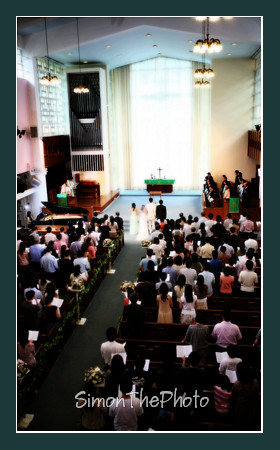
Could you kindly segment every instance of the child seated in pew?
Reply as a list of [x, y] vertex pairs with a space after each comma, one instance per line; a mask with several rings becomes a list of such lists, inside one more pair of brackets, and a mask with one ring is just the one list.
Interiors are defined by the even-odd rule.
[[228, 417], [230, 413], [230, 402], [232, 394], [231, 389], [231, 384], [229, 379], [226, 375], [222, 374], [219, 374], [216, 383], [214, 387], [214, 400], [215, 410], [219, 415], [224, 417]]

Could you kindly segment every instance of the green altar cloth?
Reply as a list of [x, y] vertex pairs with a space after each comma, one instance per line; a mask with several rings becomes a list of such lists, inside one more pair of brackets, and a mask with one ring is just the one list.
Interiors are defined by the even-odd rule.
[[148, 180], [144, 180], [145, 184], [164, 185], [165, 184], [174, 184], [175, 180], [176, 179], [146, 179]]

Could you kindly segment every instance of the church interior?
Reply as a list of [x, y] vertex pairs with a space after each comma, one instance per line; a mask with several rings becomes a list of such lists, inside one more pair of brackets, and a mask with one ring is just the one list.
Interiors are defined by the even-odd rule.
[[[262, 17], [154, 17], [34, 17], [17, 17], [17, 158], [17, 333], [16, 338], [17, 376], [17, 431], [102, 432], [128, 431], [147, 432], [260, 432], [262, 428], [262, 358], [260, 334], [262, 319]], [[110, 397], [115, 398], [114, 383], [119, 397], [139, 402], [137, 395], [125, 396], [121, 385], [142, 386], [149, 399], [166, 391], [182, 393], [184, 399], [197, 391], [208, 407], [179, 407], [170, 401], [156, 407], [140, 403], [138, 416], [121, 418], [117, 407], [105, 403]], [[176, 354], [195, 326], [208, 329], [207, 356], [191, 341], [189, 354]], [[114, 353], [125, 354], [123, 371], [116, 383], [112, 366], [100, 349], [105, 341], [116, 343]], [[78, 407], [77, 394], [82, 391], [90, 397], [91, 388], [107, 407]], [[206, 291], [207, 307], [199, 308], [198, 280], [209, 270], [213, 279]], [[157, 283], [168, 285], [171, 319], [162, 319], [159, 312], [163, 294]], [[231, 324], [238, 339], [228, 332], [228, 342], [221, 344], [215, 328], [221, 324]], [[192, 319], [183, 318], [189, 284], [195, 306]], [[141, 266], [150, 245], [154, 248], [152, 275]], [[151, 301], [139, 298], [141, 283], [152, 286]], [[194, 281], [184, 283], [177, 297], [179, 278], [196, 269]], [[128, 328], [131, 306], [139, 309], [133, 331]], [[140, 377], [135, 364], [141, 357], [149, 367]], [[178, 272], [172, 285], [167, 267], [170, 259]], [[230, 369], [222, 373], [222, 358], [226, 352]], [[232, 280], [229, 291], [223, 292], [224, 278]], [[105, 330], [116, 329], [116, 336], [110, 340]], [[131, 295], [121, 284], [130, 279]], [[142, 313], [144, 317], [140, 332], [135, 333]], [[75, 276], [77, 266], [84, 270]], [[150, 204], [155, 214], [150, 219]], [[205, 246], [213, 249], [204, 255]]]

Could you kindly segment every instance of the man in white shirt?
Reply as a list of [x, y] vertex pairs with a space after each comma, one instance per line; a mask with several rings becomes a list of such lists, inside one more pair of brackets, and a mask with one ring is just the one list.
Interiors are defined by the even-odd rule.
[[150, 197], [149, 199], [149, 203], [145, 205], [147, 212], [147, 221], [148, 229], [149, 233], [151, 233], [153, 229], [156, 217], [156, 205], [153, 201], [153, 198]]
[[144, 411], [141, 405], [140, 399], [131, 395], [132, 391], [132, 382], [130, 377], [126, 374], [121, 380], [120, 384], [121, 398], [113, 401], [109, 409], [109, 416], [114, 418], [114, 429], [117, 431], [138, 431], [138, 417], [142, 415]]
[[205, 223], [205, 228], [208, 235], [208, 236], [212, 236], [214, 234], [211, 232], [211, 228], [215, 223], [216, 225], [216, 221], [212, 219], [214, 218], [212, 217], [214, 217], [212, 213], [209, 213], [208, 216], [208, 218]]
[[191, 220], [189, 220], [184, 224], [183, 228], [184, 240], [186, 240], [186, 237], [190, 234], [191, 234], [192, 223]]
[[241, 228], [242, 223], [246, 220], [247, 213], [244, 211], [242, 215], [241, 213], [239, 219], [238, 223]]
[[249, 236], [249, 237], [244, 243], [244, 245], [247, 251], [249, 248], [253, 248], [255, 252], [258, 250], [258, 244], [257, 240], [254, 239], [255, 236], [254, 233], [250, 233]]
[[238, 280], [241, 286], [240, 287], [240, 292], [244, 295], [253, 295], [254, 293], [255, 287], [258, 283], [258, 278], [257, 274], [253, 271], [253, 263], [251, 260], [247, 260], [246, 265], [246, 270], [240, 272]]
[[152, 249], [158, 261], [160, 261], [161, 257], [164, 255], [164, 251], [162, 247], [159, 242], [159, 238], [157, 237], [155, 237], [153, 243], [154, 244], [151, 244], [149, 248]]
[[203, 221], [205, 223], [207, 220], [205, 216], [205, 213], [203, 212], [201, 212], [201, 217], [200, 217], [198, 222], [199, 222], [200, 225]]
[[191, 226], [193, 229], [194, 227], [196, 231], [194, 232], [198, 233], [200, 226], [199, 218], [197, 216], [195, 217], [194, 218]]
[[223, 224], [226, 230], [229, 231], [230, 228], [233, 222], [232, 218], [231, 217], [231, 213], [228, 213], [227, 215], [227, 219], [225, 219]]
[[125, 353], [125, 346], [121, 344], [116, 342], [117, 330], [113, 327], [109, 327], [106, 332], [106, 336], [108, 340], [108, 341], [101, 344], [101, 348], [100, 349], [102, 358], [107, 366], [110, 366], [112, 357], [113, 354], [118, 353]]

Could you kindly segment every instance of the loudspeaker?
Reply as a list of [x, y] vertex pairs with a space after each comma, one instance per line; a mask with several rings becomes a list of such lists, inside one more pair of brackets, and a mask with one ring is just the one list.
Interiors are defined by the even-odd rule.
[[30, 132], [31, 138], [37, 138], [38, 136], [38, 128], [36, 127], [30, 127]]

